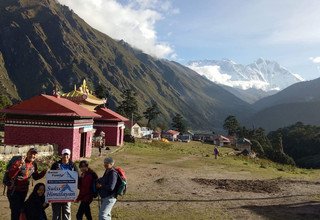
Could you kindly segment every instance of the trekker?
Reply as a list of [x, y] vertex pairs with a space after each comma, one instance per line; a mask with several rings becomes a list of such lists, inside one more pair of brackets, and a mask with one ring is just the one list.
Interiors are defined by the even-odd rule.
[[86, 216], [87, 220], [92, 220], [91, 210], [90, 209], [90, 205], [93, 200], [94, 196], [94, 188], [92, 187], [95, 187], [96, 181], [98, 178], [97, 174], [91, 169], [89, 167], [89, 163], [86, 160], [80, 161], [79, 166], [81, 173], [79, 180], [79, 194], [76, 201], [81, 201], [77, 214], [76, 213], [77, 220], [82, 220], [84, 214]]
[[38, 180], [44, 177], [46, 169], [39, 173], [37, 165], [35, 161], [37, 153], [38, 153], [36, 148], [32, 148], [28, 150], [25, 160], [23, 157], [22, 157], [14, 162], [8, 169], [8, 177], [10, 180], [10, 186], [8, 186], [7, 195], [10, 204], [11, 214], [11, 220], [18, 220], [24, 204], [27, 195], [31, 176], [34, 180]]
[[104, 174], [103, 177], [99, 178], [97, 182], [97, 187], [99, 194], [101, 198], [101, 207], [99, 211], [99, 220], [111, 220], [111, 212], [112, 208], [116, 202], [115, 194], [114, 190], [117, 182], [118, 174], [114, 168], [114, 160], [110, 157], [104, 159], [104, 165], [105, 169], [106, 169]]
[[[52, 219], [55, 220], [71, 220], [71, 202], [68, 202], [64, 203], [52, 203]], [[78, 170], [74, 163], [70, 160], [71, 151], [68, 149], [63, 149], [62, 151], [62, 155], [61, 160], [60, 160], [56, 162], [51, 166], [51, 170], [64, 170], [77, 171], [78, 173]]]
[[219, 151], [217, 147], [214, 148], [214, 154], [216, 160], [219, 154]]
[[29, 197], [24, 204], [24, 211], [27, 220], [47, 220], [47, 215], [46, 217], [45, 209], [50, 205], [47, 203], [45, 203], [45, 184], [41, 183], [37, 183], [34, 188], [32, 193], [31, 193]]
[[103, 155], [102, 154], [103, 142], [102, 137], [99, 141], [99, 156]]

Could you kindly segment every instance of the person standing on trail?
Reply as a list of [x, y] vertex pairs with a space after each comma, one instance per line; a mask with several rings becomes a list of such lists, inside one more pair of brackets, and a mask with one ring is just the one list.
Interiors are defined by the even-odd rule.
[[219, 151], [217, 147], [214, 148], [214, 154], [216, 160], [219, 154]]
[[103, 155], [102, 154], [103, 142], [102, 137], [99, 141], [99, 156]]
[[80, 201], [81, 202], [78, 210], [76, 215], [77, 219], [78, 220], [82, 220], [84, 214], [86, 216], [87, 220], [92, 220], [92, 217], [90, 207], [91, 201], [92, 203], [94, 196], [95, 198], [95, 193], [96, 181], [98, 178], [97, 174], [90, 168], [89, 167], [89, 163], [85, 160], [81, 161], [80, 160], [79, 166], [81, 173], [79, 180], [79, 194], [76, 201]]
[[[11, 159], [12, 163], [9, 162], [9, 166], [7, 170], [7, 174], [8, 180], [8, 184], [6, 183], [7, 188], [8, 186], [7, 195], [10, 204], [11, 214], [11, 220], [18, 220], [24, 204], [27, 195], [31, 176], [34, 180], [38, 180], [43, 178], [46, 173], [46, 169], [39, 173], [37, 165], [35, 161], [38, 152], [36, 148], [32, 148], [27, 151], [26, 159], [20, 156], [16, 156]], [[18, 158], [14, 161], [13, 163], [14, 158]]]
[[[52, 203], [52, 220], [71, 220], [71, 202], [66, 202], [68, 203]], [[60, 160], [56, 162], [51, 166], [51, 170], [67, 170], [79, 172], [77, 167], [70, 159], [71, 151], [68, 149], [63, 149], [62, 151], [62, 155], [61, 160]]]
[[101, 198], [101, 207], [99, 211], [99, 220], [111, 220], [111, 211], [113, 207], [116, 202], [115, 193], [115, 189], [117, 181], [118, 175], [117, 171], [113, 168], [115, 161], [110, 157], [104, 159], [104, 163], [105, 171], [103, 177], [99, 178], [97, 182], [97, 187], [99, 194]]

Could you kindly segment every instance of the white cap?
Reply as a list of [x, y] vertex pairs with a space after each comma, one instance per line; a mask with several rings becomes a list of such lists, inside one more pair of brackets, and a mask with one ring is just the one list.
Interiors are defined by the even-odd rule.
[[63, 149], [62, 151], [62, 155], [65, 154], [71, 155], [71, 151], [68, 149]]

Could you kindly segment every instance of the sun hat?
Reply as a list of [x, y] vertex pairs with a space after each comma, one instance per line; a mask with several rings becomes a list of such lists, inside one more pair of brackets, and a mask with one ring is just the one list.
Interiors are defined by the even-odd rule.
[[68, 149], [63, 149], [62, 151], [62, 155], [66, 154], [71, 155], [71, 151]]

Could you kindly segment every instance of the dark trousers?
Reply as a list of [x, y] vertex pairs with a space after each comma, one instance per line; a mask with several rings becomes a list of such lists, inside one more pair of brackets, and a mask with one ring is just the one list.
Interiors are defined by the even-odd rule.
[[82, 220], [84, 214], [86, 216], [87, 220], [92, 220], [91, 212], [90, 207], [90, 202], [83, 202], [83, 200], [80, 204], [78, 211], [76, 215], [77, 220]]
[[12, 191], [8, 190], [7, 192], [7, 196], [9, 201], [11, 212], [11, 220], [19, 220], [19, 217], [23, 207], [24, 203], [25, 200], [27, 195], [27, 190], [26, 192]]

